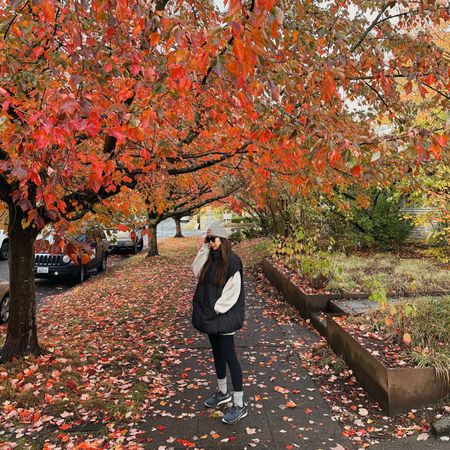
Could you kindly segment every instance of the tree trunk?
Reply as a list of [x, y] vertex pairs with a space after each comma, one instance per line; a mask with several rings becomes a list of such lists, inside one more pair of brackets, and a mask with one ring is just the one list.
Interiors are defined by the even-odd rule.
[[147, 257], [157, 256], [159, 255], [157, 243], [157, 224], [155, 224], [151, 222], [149, 222], [148, 227], [149, 225], [148, 245]]
[[176, 227], [176, 234], [173, 236], [176, 238], [182, 238], [184, 237], [182, 233], [181, 226], [181, 218], [179, 217], [175, 217], [172, 219], [174, 219]]
[[273, 232], [275, 236], [286, 236], [288, 235], [286, 223], [282, 213], [279, 210], [276, 199], [272, 199], [268, 202], [267, 206], [270, 212], [271, 217], [272, 221]]
[[24, 229], [21, 222], [25, 218], [22, 209], [14, 205], [9, 205], [9, 217], [10, 223], [8, 229], [10, 251], [9, 260], [10, 282], [10, 305], [8, 326], [6, 340], [0, 354], [0, 359], [5, 361], [15, 357], [20, 357], [27, 354], [39, 354], [41, 350], [38, 341], [36, 323], [35, 284], [34, 275], [34, 246], [38, 231], [30, 226]]

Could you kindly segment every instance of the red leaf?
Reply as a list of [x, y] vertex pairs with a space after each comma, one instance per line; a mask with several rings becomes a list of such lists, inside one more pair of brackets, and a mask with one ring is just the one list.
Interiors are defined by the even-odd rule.
[[362, 175], [362, 169], [360, 165], [356, 165], [351, 169], [351, 173], [354, 177], [358, 177]]
[[44, 51], [44, 47], [40, 46], [33, 48], [32, 52], [32, 56], [37, 59], [38, 58], [42, 55]]
[[335, 84], [334, 78], [331, 72], [327, 70], [325, 73], [323, 80], [323, 90], [322, 97], [324, 101], [329, 102], [333, 96], [337, 95], [336, 86], [336, 82]]
[[339, 151], [335, 150], [333, 150], [329, 156], [330, 163], [333, 165], [337, 163], [341, 158], [341, 155]]
[[435, 139], [438, 144], [442, 147], [445, 147], [447, 142], [447, 136], [445, 135], [437, 135]]

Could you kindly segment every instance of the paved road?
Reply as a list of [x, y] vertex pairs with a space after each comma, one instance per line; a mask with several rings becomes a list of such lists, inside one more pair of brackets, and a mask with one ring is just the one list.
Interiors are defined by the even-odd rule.
[[[176, 228], [175, 223], [173, 219], [166, 219], [160, 223], [157, 227], [157, 238], [169, 237], [174, 236], [176, 232]], [[192, 225], [189, 227], [184, 223], [181, 224], [182, 232], [184, 236], [195, 236], [203, 234], [207, 222], [203, 219], [201, 224], [202, 228], [201, 230], [192, 229]]]
[[[213, 223], [217, 223], [218, 219], [214, 217], [211, 209], [208, 209], [206, 215], [203, 215], [201, 219], [201, 226], [200, 230], [192, 229], [192, 224], [195, 220], [195, 216], [193, 221], [191, 221], [189, 225], [184, 223], [181, 224], [183, 236], [198, 236], [203, 235], [205, 231], [207, 226]], [[158, 238], [174, 236], [176, 231], [175, 223], [173, 219], [166, 219], [159, 224], [157, 228], [157, 236]]]

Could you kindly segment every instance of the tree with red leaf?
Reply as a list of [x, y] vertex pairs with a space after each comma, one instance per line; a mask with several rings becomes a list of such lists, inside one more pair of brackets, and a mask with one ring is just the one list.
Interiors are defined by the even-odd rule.
[[[387, 177], [392, 170], [405, 174], [430, 155], [446, 150], [447, 128], [419, 129], [408, 112], [408, 100], [399, 92], [417, 87], [423, 95], [433, 92], [436, 102], [448, 102], [449, 67], [448, 56], [430, 40], [431, 25], [448, 23], [449, 14], [444, 1], [408, 1], [358, 0], [353, 2], [304, 0], [288, 2], [274, 0], [230, 1], [227, 12], [221, 12], [208, 0], [181, 1], [159, 0], [72, 0], [62, 3], [56, 0], [5, 2], [0, 9], [2, 29], [0, 44], [0, 128], [3, 134], [0, 149], [0, 198], [9, 205], [11, 254], [11, 307], [7, 338], [1, 353], [3, 358], [39, 351], [35, 322], [33, 263], [33, 248], [37, 233], [45, 224], [82, 216], [94, 204], [117, 193], [121, 186], [149, 183], [163, 175], [173, 177], [214, 167], [225, 167], [230, 160], [244, 171], [250, 169], [260, 181], [273, 169], [290, 184], [307, 191], [318, 187], [329, 192], [335, 184], [344, 185], [370, 176]], [[390, 137], [374, 133], [373, 117], [388, 117], [395, 127]], [[260, 193], [255, 182], [255, 197]]]
[[242, 187], [242, 182], [233, 176], [232, 172], [227, 174], [224, 170], [218, 171], [214, 168], [207, 171], [177, 176], [165, 180], [161, 179], [150, 185], [140, 186], [139, 188], [146, 199], [147, 217], [149, 240], [148, 256], [155, 256], [159, 255], [157, 243], [157, 226], [164, 220], [172, 218], [178, 223], [176, 237], [180, 237], [181, 229], [179, 225], [181, 217], [192, 214], [202, 207], [220, 200], [224, 200], [233, 195]]
[[[194, 4], [173, 5], [164, 12], [168, 2], [164, 0], [142, 3], [135, 1], [93, 1], [88, 8], [80, 1], [59, 2], [51, 0], [6, 3], [0, 10], [1, 23], [5, 24], [0, 45], [1, 100], [0, 197], [8, 205], [9, 213], [11, 305], [7, 336], [2, 352], [2, 359], [40, 351], [36, 333], [33, 252], [36, 236], [45, 224], [81, 217], [96, 203], [117, 193], [120, 186], [135, 186], [138, 178], [159, 171], [174, 175], [191, 172], [216, 164], [236, 154], [240, 150], [230, 145], [224, 150], [209, 152], [208, 144], [214, 147], [218, 142], [204, 134], [203, 145], [195, 154], [188, 147], [202, 132], [200, 105], [214, 101], [203, 98], [200, 86], [205, 86], [212, 71], [210, 62], [213, 55], [222, 51], [227, 40], [215, 31], [216, 41], [205, 48], [204, 44], [213, 34], [206, 26], [217, 25], [217, 15], [209, 14]], [[182, 67], [192, 56], [193, 51], [203, 62], [199, 66]], [[185, 154], [190, 154], [191, 160], [184, 161]]]

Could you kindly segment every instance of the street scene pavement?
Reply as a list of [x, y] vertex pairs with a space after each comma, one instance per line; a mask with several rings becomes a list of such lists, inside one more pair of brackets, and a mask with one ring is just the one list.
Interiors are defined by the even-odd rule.
[[[37, 306], [41, 305], [44, 298], [48, 296], [55, 295], [66, 291], [72, 287], [71, 283], [55, 279], [48, 280], [46, 279], [36, 279], [36, 302]], [[167, 219], [159, 224], [157, 228], [157, 235], [159, 239], [170, 237], [174, 236], [176, 231], [175, 222], [171, 219]], [[108, 267], [109, 269], [116, 266], [121, 263], [131, 255], [123, 253], [109, 255], [108, 262]], [[9, 280], [9, 264], [8, 260], [0, 261], [0, 279]], [[200, 230], [194, 229], [194, 225], [191, 225], [191, 229], [183, 230], [184, 235], [189, 236], [198, 236], [203, 232]], [[205, 222], [214, 220], [210, 212], [206, 217]], [[144, 251], [148, 244], [147, 236], [144, 236]], [[94, 271], [89, 274], [89, 277], [94, 277], [98, 274]], [[185, 224], [183, 224], [181, 228], [185, 228]]]
[[[244, 393], [250, 414], [235, 425], [224, 424], [221, 420], [225, 407], [212, 410], [204, 406], [204, 402], [217, 388], [212, 355], [208, 340], [192, 328], [190, 318], [191, 305], [189, 296], [176, 319], [176, 335], [170, 338], [171, 346], [177, 349], [178, 356], [169, 370], [166, 390], [169, 394], [151, 407], [144, 426], [145, 436], [150, 442], [144, 448], [163, 450], [180, 450], [185, 448], [212, 449], [221, 448], [235, 450], [256, 448], [276, 450], [288, 449], [323, 450], [345, 450], [365, 448], [363, 444], [345, 437], [345, 430], [325, 400], [320, 386], [311, 376], [296, 350], [300, 347], [306, 352], [321, 338], [308, 324], [280, 321], [280, 305], [267, 304], [260, 294], [255, 279], [245, 278], [246, 306], [246, 324], [236, 335], [238, 354], [243, 366]], [[435, 439], [430, 436], [426, 441], [417, 441], [417, 437], [402, 439], [385, 439], [369, 447], [380, 450], [403, 449], [443, 450], [448, 448], [448, 442]]]
[[[275, 449], [293, 448], [316, 449], [350, 448], [350, 442], [343, 437], [339, 426], [307, 371], [301, 367], [301, 362], [292, 349], [293, 342], [300, 337], [308, 345], [317, 341], [318, 337], [312, 330], [301, 327], [282, 326], [271, 316], [266, 304], [257, 294], [253, 281], [246, 280], [247, 303], [246, 324], [236, 337], [238, 352], [243, 363], [244, 388], [245, 398], [249, 408], [249, 415], [233, 427], [220, 421], [224, 410], [209, 410], [202, 404], [217, 388], [212, 368], [214, 363], [207, 339], [192, 328], [189, 314], [184, 314], [177, 318], [179, 334], [171, 339], [171, 344], [177, 347], [181, 353], [178, 364], [171, 369], [171, 383], [166, 388], [173, 391], [173, 396], [162, 404], [153, 406], [144, 426], [153, 442], [148, 448], [180, 449], [186, 448], [187, 442], [195, 443], [196, 448], [210, 449], [215, 448], [239, 449], [250, 448]], [[289, 401], [295, 403], [295, 408], [285, 406]]]
[[[204, 401], [218, 388], [211, 349], [205, 336], [194, 329], [191, 323], [192, 297], [197, 282], [190, 267], [196, 252], [197, 236], [176, 240], [170, 237], [174, 230], [168, 225], [159, 240], [161, 256], [146, 259], [145, 252], [132, 256], [118, 255], [108, 270], [101, 274], [90, 277], [80, 285], [44, 299], [38, 310], [40, 340], [51, 350], [19, 367], [26, 378], [18, 383], [18, 394], [27, 386], [33, 386], [37, 395], [24, 401], [17, 396], [11, 401], [0, 392], [5, 407], [0, 418], [4, 428], [0, 433], [0, 450], [35, 448], [31, 442], [46, 450], [67, 448], [82, 449], [179, 450], [188, 448], [241, 450], [256, 448], [278, 450], [303, 449], [307, 450], [408, 449], [441, 450], [448, 448], [446, 438], [434, 438], [423, 423], [409, 425], [384, 416], [379, 408], [368, 396], [351, 374], [345, 382], [349, 392], [340, 399], [339, 378], [331, 374], [331, 383], [322, 383], [310, 365], [312, 352], [323, 340], [307, 321], [302, 320], [265, 278], [258, 267], [245, 263], [246, 322], [236, 334], [237, 353], [242, 366], [244, 399], [249, 415], [233, 426], [223, 423], [222, 418], [227, 405], [214, 409], [205, 408]], [[13, 361], [2, 373], [18, 377], [18, 368]], [[204, 234], [203, 230], [194, 230], [193, 235]]]

